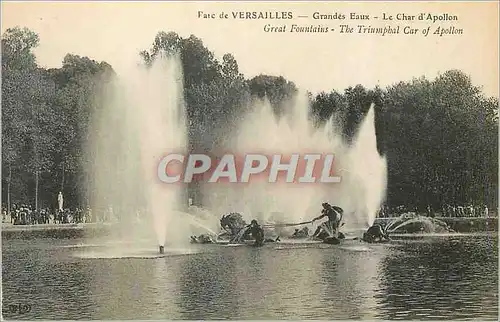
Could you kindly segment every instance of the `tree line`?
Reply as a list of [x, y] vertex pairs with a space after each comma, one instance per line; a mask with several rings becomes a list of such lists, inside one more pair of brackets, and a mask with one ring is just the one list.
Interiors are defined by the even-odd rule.
[[[387, 204], [395, 206], [402, 204], [423, 209], [429, 205], [484, 203], [496, 208], [498, 196], [498, 98], [485, 96], [480, 87], [475, 86], [468, 75], [458, 70], [450, 70], [433, 79], [422, 77], [400, 82], [384, 88], [367, 88], [360, 84], [341, 91], [334, 90], [310, 96], [313, 119], [321, 125], [333, 115], [343, 133], [343, 138], [350, 143], [372, 102], [376, 105], [375, 121], [378, 151], [388, 159], [388, 179]], [[74, 207], [87, 205], [90, 193], [89, 188], [92, 177], [88, 170], [94, 156], [84, 150], [90, 138], [100, 133], [92, 126], [91, 117], [106, 104], [97, 98], [105, 83], [111, 82], [116, 75], [110, 64], [71, 54], [65, 55], [61, 68], [42, 68], [38, 66], [33, 51], [39, 43], [39, 36], [29, 29], [16, 27], [6, 30], [2, 37], [2, 199], [4, 205], [25, 203], [37, 207], [55, 207], [58, 190], [64, 192], [66, 203]], [[155, 38], [151, 48], [140, 53], [145, 64], [151, 64], [160, 52], [179, 53], [183, 67], [184, 95], [187, 108], [189, 146], [190, 150], [210, 150], [220, 144], [219, 140], [232, 131], [253, 97], [268, 97], [278, 118], [287, 106], [286, 102], [298, 91], [295, 84], [280, 76], [261, 75], [248, 79], [240, 73], [236, 59], [229, 52], [220, 60], [194, 35], [184, 39], [174, 32], [159, 32]]]

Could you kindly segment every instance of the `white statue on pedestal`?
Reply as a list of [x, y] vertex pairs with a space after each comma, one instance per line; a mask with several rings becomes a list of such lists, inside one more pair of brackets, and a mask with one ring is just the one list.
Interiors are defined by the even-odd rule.
[[63, 197], [62, 192], [59, 192], [58, 197], [58, 203], [59, 211], [61, 211], [62, 213], [63, 209]]

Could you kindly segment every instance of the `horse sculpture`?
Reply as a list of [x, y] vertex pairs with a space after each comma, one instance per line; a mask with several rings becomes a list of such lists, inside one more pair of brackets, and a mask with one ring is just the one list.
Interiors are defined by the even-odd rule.
[[386, 231], [382, 225], [378, 224], [373, 224], [363, 235], [363, 236], [362, 240], [368, 243], [380, 243], [390, 241], [390, 239]]
[[225, 236], [231, 238], [235, 236], [244, 228], [248, 225], [245, 221], [240, 213], [232, 212], [222, 216], [220, 220], [220, 225], [223, 230], [219, 237]]

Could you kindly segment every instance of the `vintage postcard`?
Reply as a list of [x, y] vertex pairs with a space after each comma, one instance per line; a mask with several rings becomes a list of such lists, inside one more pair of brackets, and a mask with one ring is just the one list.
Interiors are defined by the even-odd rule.
[[11, 320], [449, 320], [461, 319], [498, 320], [498, 205], [499, 1], [370, 2], [200, 1], [114, 2], [2, 1], [1, 173], [2, 177], [2, 319]]

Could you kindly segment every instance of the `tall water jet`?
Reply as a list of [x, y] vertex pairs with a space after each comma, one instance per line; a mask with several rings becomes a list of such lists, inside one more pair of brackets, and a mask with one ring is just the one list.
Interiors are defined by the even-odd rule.
[[[186, 236], [172, 221], [181, 216], [179, 211], [182, 207], [185, 187], [181, 184], [166, 185], [160, 182], [157, 176], [157, 168], [162, 157], [172, 152], [185, 154], [187, 149], [187, 134], [185, 120], [185, 109], [183, 97], [183, 77], [179, 58], [175, 56], [158, 55], [151, 66], [135, 65], [116, 80], [112, 93], [102, 110], [96, 114], [99, 121], [98, 134], [93, 141], [93, 152], [97, 155], [94, 167], [93, 198], [95, 207], [113, 207], [119, 227], [126, 238], [133, 238], [138, 234], [151, 237], [150, 231], [154, 229], [157, 243], [162, 251], [166, 243], [179, 245]], [[137, 211], [141, 211], [140, 221], [144, 223], [139, 226], [135, 220]]]
[[252, 110], [242, 121], [230, 148], [232, 152], [239, 155], [249, 153], [281, 154], [287, 156], [297, 153], [303, 155], [307, 153], [335, 154], [333, 171], [342, 177], [341, 183], [270, 183], [264, 180], [239, 185], [224, 183], [212, 184], [208, 183], [203, 187], [204, 203], [215, 213], [225, 213], [233, 211], [242, 212], [247, 220], [255, 218], [262, 221], [277, 221], [298, 222], [309, 220], [318, 215], [321, 209], [321, 203], [326, 201], [344, 208], [345, 212], [344, 220], [349, 228], [363, 229], [373, 223], [376, 211], [385, 196], [385, 160], [377, 153], [373, 106], [361, 125], [352, 146], [345, 143], [340, 130], [335, 127], [332, 118], [318, 129], [309, 118], [309, 102], [306, 94], [299, 94], [288, 105], [284, 115], [277, 119], [268, 101], [257, 101]]
[[368, 227], [373, 225], [378, 210], [385, 197], [387, 181], [387, 165], [385, 157], [381, 157], [378, 152], [375, 131], [375, 112], [373, 103], [366, 116], [362, 122], [359, 128], [352, 147], [349, 151], [348, 157], [350, 166], [346, 171], [346, 175], [350, 180], [354, 195], [362, 201], [361, 203], [353, 202], [350, 206], [355, 209], [354, 214], [356, 220], [351, 220], [350, 224], [356, 222]]
[[141, 161], [144, 180], [144, 191], [148, 208], [154, 219], [153, 223], [160, 246], [164, 246], [167, 240], [167, 231], [172, 232], [172, 242], [179, 241], [179, 236], [175, 234], [175, 230], [167, 228], [173, 226], [172, 220], [174, 216], [179, 216], [178, 212], [184, 203], [182, 200], [185, 187], [180, 184], [165, 185], [159, 181], [156, 170], [161, 159], [164, 155], [173, 152], [180, 153], [185, 155], [187, 150], [187, 139], [183, 93], [183, 78], [179, 58], [175, 56], [168, 56], [160, 54], [154, 61], [150, 67], [139, 70], [129, 91], [140, 126]]

